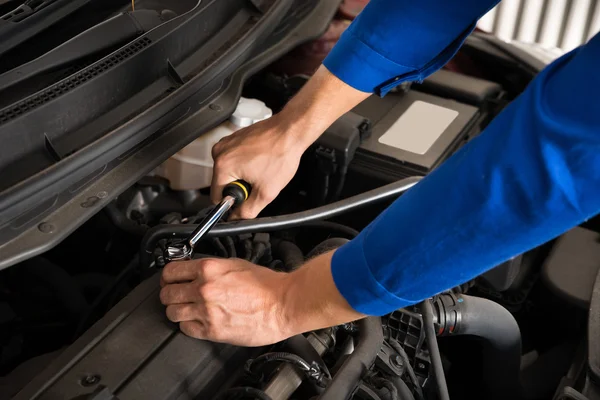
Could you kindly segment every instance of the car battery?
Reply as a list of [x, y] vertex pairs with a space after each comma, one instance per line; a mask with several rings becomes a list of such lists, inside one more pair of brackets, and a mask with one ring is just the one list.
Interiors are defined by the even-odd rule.
[[[414, 90], [402, 93], [391, 93], [384, 97], [371, 96], [356, 107], [353, 112], [369, 120], [372, 124], [371, 135], [363, 141], [357, 150], [349, 169], [348, 181], [355, 183], [355, 189], [363, 190], [410, 176], [424, 176], [438, 166], [466, 141], [469, 134], [478, 130], [478, 122], [481, 115], [480, 108], [453, 100]], [[358, 181], [367, 181], [365, 185], [360, 185]]]

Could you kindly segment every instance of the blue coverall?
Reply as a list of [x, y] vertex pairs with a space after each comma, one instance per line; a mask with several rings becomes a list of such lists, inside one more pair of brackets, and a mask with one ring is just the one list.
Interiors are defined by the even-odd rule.
[[[595, 35], [588, 43], [561, 57], [542, 71], [521, 95], [508, 106], [483, 132], [390, 206], [355, 239], [336, 251], [331, 264], [336, 287], [353, 308], [366, 314], [381, 315], [417, 302], [467, 281], [513, 257], [548, 241], [600, 212], [600, 35]], [[346, 31], [323, 63], [329, 71], [354, 88], [383, 95], [400, 82], [421, 80], [441, 67], [454, 55], [479, 18], [495, 5], [497, 1], [475, 0], [372, 0]]]

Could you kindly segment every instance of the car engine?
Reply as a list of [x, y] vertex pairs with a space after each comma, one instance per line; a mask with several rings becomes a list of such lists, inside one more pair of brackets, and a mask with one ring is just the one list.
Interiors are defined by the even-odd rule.
[[[158, 169], [137, 181], [54, 248], [0, 272], [0, 399], [92, 399], [222, 399], [333, 399], [378, 400], [484, 399], [594, 399], [600, 362], [596, 348], [600, 295], [598, 226], [593, 220], [556, 240], [506, 262], [474, 280], [418, 304], [382, 317], [373, 317], [296, 336], [271, 346], [248, 348], [193, 339], [181, 333], [177, 325], [168, 321], [159, 299], [159, 279], [166, 246], [189, 235], [211, 208], [208, 188], [176, 190]], [[519, 94], [535, 73], [482, 39], [473, 36], [449, 66], [423, 81], [404, 85], [383, 98], [372, 96], [334, 123], [304, 155], [296, 176], [273, 203], [255, 220], [219, 223], [198, 245], [194, 257], [242, 258], [285, 274], [301, 267], [305, 260], [350, 241], [388, 205], [482, 131], [488, 122]], [[276, 114], [309, 78], [309, 74], [284, 72], [299, 54], [294, 52], [254, 75], [243, 87], [242, 97], [263, 102]], [[415, 103], [425, 108], [425, 114], [415, 113]]]

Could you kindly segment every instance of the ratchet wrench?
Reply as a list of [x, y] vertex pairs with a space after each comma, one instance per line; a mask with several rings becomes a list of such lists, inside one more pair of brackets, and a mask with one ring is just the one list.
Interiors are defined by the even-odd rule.
[[187, 260], [191, 259], [196, 245], [227, 212], [234, 207], [238, 206], [248, 199], [251, 192], [251, 185], [242, 180], [236, 180], [226, 185], [223, 191], [223, 198], [219, 204], [215, 206], [186, 240], [170, 244], [166, 249], [164, 256], [166, 262]]

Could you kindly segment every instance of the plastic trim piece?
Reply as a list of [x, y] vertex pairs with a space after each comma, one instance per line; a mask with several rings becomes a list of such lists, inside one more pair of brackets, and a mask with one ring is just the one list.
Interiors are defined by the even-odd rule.
[[[185, 63], [195, 54], [189, 54], [187, 59], [182, 59], [181, 64], [188, 68], [202, 64], [195, 77], [128, 121], [127, 115], [135, 110], [129, 102], [146, 102], [150, 93], [141, 87], [133, 98], [119, 104], [104, 115], [97, 115], [93, 126], [88, 125], [70, 135], [70, 142], [94, 135], [93, 130], [101, 137], [72, 154], [61, 154], [63, 159], [42, 171], [0, 193], [0, 241], [9, 240], [30, 223], [38, 221], [51, 211], [67, 201], [87, 182], [99, 178], [94, 171], [100, 169], [100, 176], [107, 172], [107, 165], [152, 135], [170, 126], [187, 113], [199, 109], [203, 102], [217, 95], [225, 80], [249, 58], [284, 17], [293, 0], [278, 0], [269, 10], [248, 32], [231, 44], [232, 36], [227, 32], [219, 33], [212, 42], [204, 44], [201, 48], [207, 50], [213, 49], [214, 53], [201, 54], [194, 62]], [[135, 84], [142, 79], [138, 64], [149, 62], [174, 41], [168, 35], [161, 38], [158, 30], [168, 30], [172, 24], [182, 23], [176, 29], [178, 35], [184, 35], [189, 28], [195, 31], [197, 22], [192, 15], [181, 23], [182, 16], [165, 23], [138, 40], [151, 39], [151, 43], [134, 55], [72, 90], [72, 97], [77, 89], [90, 96], [103, 96], [110, 100], [121, 93], [116, 88], [96, 87], [100, 79], [106, 84], [109, 73], [112, 79], [122, 80], [135, 75]], [[16, 124], [24, 124], [35, 119], [33, 112], [2, 126], [2, 135], [18, 131]], [[165, 69], [158, 65], [152, 67], [157, 71], [163, 71], [163, 77], [157, 76], [149, 87], [156, 91], [156, 85], [165, 85], [161, 92], [174, 84], [169, 81], [165, 60]], [[214, 0], [204, 6], [227, 7], [223, 0]], [[80, 105], [75, 103], [70, 113], [75, 119], [82, 118], [76, 111]], [[55, 204], [45, 212], [43, 203], [50, 198]], [[55, 109], [59, 104], [51, 102], [44, 105], [44, 113], [48, 114], [51, 104]], [[111, 55], [88, 68], [86, 73], [104, 63]], [[56, 149], [61, 139], [48, 136]], [[123, 118], [126, 122], [115, 128], [114, 124]], [[240, 0], [225, 0], [229, 3], [237, 4]], [[101, 127], [111, 127], [105, 134]], [[54, 124], [61, 122], [49, 119]], [[66, 85], [64, 80], [58, 85]], [[197, 15], [203, 15], [200, 9]]]
[[[271, 63], [297, 45], [322, 34], [337, 11], [339, 0], [319, 0], [315, 6], [311, 1], [297, 0], [298, 7], [293, 7], [290, 12], [261, 47], [254, 50], [253, 57], [224, 81], [215, 82], [211, 87], [213, 91], [210, 97], [193, 97], [185, 104], [194, 104], [200, 109], [195, 112], [190, 110], [162, 129], [151, 125], [147, 129], [154, 134], [138, 146], [109, 162], [104, 168], [103, 175], [83, 188], [59, 208], [46, 214], [45, 219], [34, 221], [35, 226], [30, 226], [0, 245], [0, 270], [50, 249], [60, 242], [118, 195], [173, 154], [204, 132], [226, 119], [234, 110], [240, 96], [243, 82], [252, 74]], [[294, 18], [301, 21], [294, 24]], [[51, 198], [50, 203], [59, 200]]]

